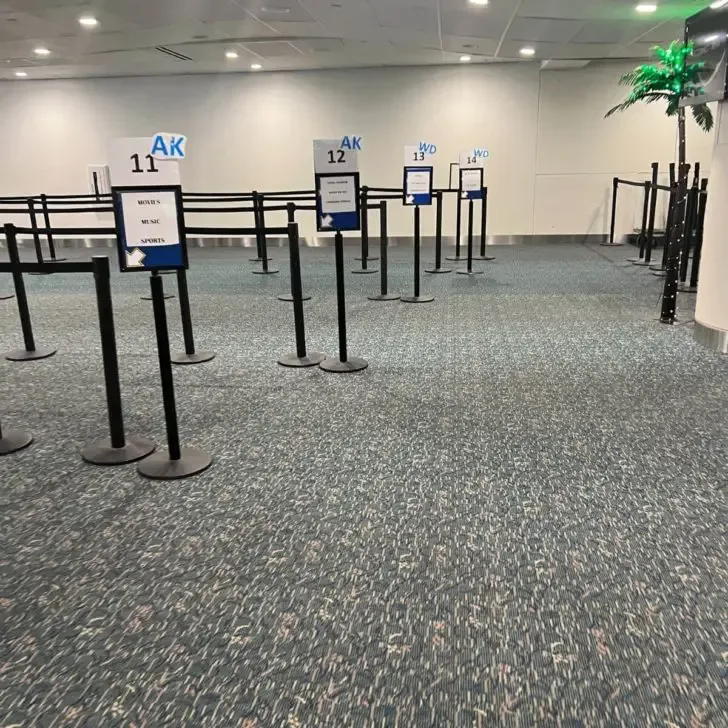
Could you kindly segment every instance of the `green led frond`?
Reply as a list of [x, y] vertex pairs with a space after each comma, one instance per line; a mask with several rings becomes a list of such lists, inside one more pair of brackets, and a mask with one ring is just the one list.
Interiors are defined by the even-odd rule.
[[[704, 62], [689, 63], [688, 59], [693, 53], [693, 44], [680, 41], [674, 41], [666, 48], [655, 46], [652, 51], [657, 63], [641, 65], [620, 77], [619, 83], [631, 89], [626, 99], [607, 112], [607, 117], [619, 111], [623, 111], [640, 102], [651, 103], [666, 101], [666, 115], [671, 116], [678, 114], [680, 100], [689, 97], [699, 96], [704, 93], [700, 78], [700, 72], [704, 67]], [[710, 131], [714, 125], [712, 113], [706, 104], [691, 106], [694, 118], [700, 127], [706, 131]]]

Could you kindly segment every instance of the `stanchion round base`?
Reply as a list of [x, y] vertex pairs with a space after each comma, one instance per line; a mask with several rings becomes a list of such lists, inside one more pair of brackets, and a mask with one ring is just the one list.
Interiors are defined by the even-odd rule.
[[283, 356], [278, 360], [278, 364], [284, 367], [295, 368], [301, 368], [310, 367], [318, 365], [326, 359], [327, 355], [317, 352], [310, 352], [304, 357], [300, 357], [295, 353]]
[[678, 286], [678, 290], [679, 292], [692, 294], [697, 293], [698, 289], [697, 287], [693, 287], [686, 283], [680, 283]]
[[[377, 261], [380, 259], [376, 256], [372, 257], [371, 256], [366, 258], [367, 262], [372, 261]], [[361, 257], [355, 257], [356, 262], [357, 261], [362, 261], [365, 260]]]
[[215, 358], [216, 354], [212, 352], [199, 351], [192, 354], [182, 353], [174, 355], [170, 358], [173, 364], [182, 365], [190, 365], [208, 362]]
[[656, 276], [661, 278], [666, 277], [667, 274], [665, 270], [661, 271], [657, 270], [659, 271], [652, 271], [652, 275]]
[[400, 300], [404, 303], [424, 303], [431, 302], [435, 300], [433, 296], [402, 296]]
[[160, 275], [175, 275], [176, 273], [176, 271], [170, 270], [162, 270], [157, 272]]
[[477, 270], [473, 270], [469, 271], [466, 269], [462, 270], [460, 270], [456, 271], [457, 274], [471, 276], [484, 274], [484, 271]]
[[[248, 259], [250, 260], [250, 262], [258, 263], [262, 263], [263, 261], [263, 259], [259, 257], [257, 257], [255, 258]], [[268, 259], [267, 257], [267, 261], [271, 261], [273, 259], [269, 257]]]
[[210, 467], [212, 463], [212, 456], [199, 449], [190, 447], [182, 447], [181, 452], [181, 458], [177, 460], [171, 460], [167, 451], [159, 451], [141, 461], [137, 468], [140, 475], [155, 480], [172, 480], [185, 478], [202, 472]]
[[278, 274], [280, 270], [276, 269], [261, 270], [263, 269], [259, 270], [254, 270], [253, 273], [257, 275], [267, 275]]
[[[288, 302], [293, 302], [294, 298], [292, 294], [282, 294], [277, 297], [279, 301]], [[311, 300], [311, 295], [304, 294], [300, 300], [305, 301]]]
[[633, 261], [633, 265], [641, 267], [647, 267], [651, 265], [652, 265], [651, 261], [639, 260]]
[[8, 300], [14, 298], [14, 294], [0, 294], [0, 300]]
[[[28, 275], [33, 276], [42, 276], [51, 275], [53, 274], [52, 270], [47, 272], [32, 272], [28, 273]], [[49, 261], [44, 261], [42, 262], [46, 263]]]
[[384, 294], [380, 294], [369, 296], [368, 299], [374, 301], [394, 301], [400, 299], [400, 295], [391, 293]]
[[643, 260], [642, 258], [636, 257], [631, 257], [626, 259], [626, 262], [633, 263], [637, 263]]
[[55, 349], [45, 348], [41, 348], [33, 351], [17, 350], [5, 354], [5, 358], [10, 361], [31, 361], [45, 359], [54, 355], [58, 351]]
[[450, 261], [458, 262], [462, 262], [467, 260], [467, 257], [459, 256], [446, 256], [445, 260]]
[[377, 269], [359, 269], [350, 271], [354, 274], [368, 275], [369, 274], [375, 274], [379, 272]]
[[650, 269], [654, 271], [663, 271], [664, 269], [663, 265], [661, 264], [652, 264], [654, 265], [650, 265]]
[[55, 258], [49, 258], [47, 262], [54, 263], [59, 262], [63, 262], [69, 259], [62, 257], [57, 257]]
[[33, 438], [31, 434], [23, 431], [10, 429], [5, 429], [0, 440], [0, 456], [11, 454], [27, 447], [33, 442]]
[[434, 268], [430, 269], [425, 269], [424, 273], [433, 274], [444, 274], [451, 273], [453, 269], [441, 268]]
[[[175, 295], [170, 293], [165, 293], [164, 296], [164, 300], [166, 300], [171, 299], [175, 297]], [[140, 296], [140, 300], [148, 301], [152, 301], [152, 297], [148, 295]]]
[[495, 256], [483, 255], [485, 256], [478, 255], [474, 255], [472, 260], [487, 261], [491, 261], [495, 260]]
[[106, 466], [122, 465], [138, 461], [150, 455], [156, 448], [156, 444], [148, 438], [134, 435], [125, 435], [125, 446], [121, 448], [113, 448], [109, 437], [95, 443], [90, 444], [81, 451], [81, 456], [83, 460], [91, 464]]
[[602, 247], [620, 247], [624, 245], [624, 243], [622, 242], [606, 242], [598, 244]]
[[322, 370], [333, 373], [351, 373], [361, 371], [368, 367], [368, 362], [363, 359], [355, 357], [350, 357], [346, 362], [342, 362], [339, 358], [328, 357], [319, 365]]

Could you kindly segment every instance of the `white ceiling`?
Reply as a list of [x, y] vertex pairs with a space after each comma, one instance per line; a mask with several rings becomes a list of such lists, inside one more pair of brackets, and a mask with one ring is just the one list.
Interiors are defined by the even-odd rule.
[[[647, 16], [635, 13], [636, 0], [489, 0], [488, 6], [476, 6], [465, 0], [0, 0], [0, 78], [15, 79], [15, 71], [24, 70], [32, 78], [234, 72], [248, 71], [252, 62], [271, 70], [458, 63], [461, 54], [471, 54], [473, 62], [520, 60], [519, 50], [527, 44], [537, 50], [534, 59], [551, 68], [595, 59], [646, 58], [652, 45], [681, 37], [684, 18], [709, 5], [711, 0], [658, 0], [658, 11]], [[93, 14], [99, 21], [98, 28], [84, 29], [77, 22], [82, 14]], [[35, 56], [34, 48], [43, 45], [52, 51], [46, 59]], [[225, 51], [237, 50], [238, 60], [226, 60]]]

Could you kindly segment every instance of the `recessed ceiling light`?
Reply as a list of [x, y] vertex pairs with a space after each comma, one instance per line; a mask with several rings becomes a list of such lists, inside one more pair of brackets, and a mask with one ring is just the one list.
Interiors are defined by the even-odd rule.
[[489, 1], [490, 0], [468, 0], [471, 4], [479, 6], [483, 6], [488, 5]]
[[470, 62], [472, 59], [470, 55], [463, 55], [459, 57], [460, 62]]
[[272, 14], [287, 14], [291, 12], [291, 10], [289, 7], [277, 6], [262, 6], [260, 10], [262, 12]]
[[87, 15], [80, 17], [78, 22], [84, 27], [90, 28], [98, 26], [98, 20], [93, 16]]
[[239, 54], [235, 51], [234, 50], [230, 50], [225, 52], [225, 57], [230, 60], [234, 60], [239, 58]]
[[50, 55], [50, 51], [48, 48], [42, 47], [38, 47], [34, 49], [34, 53], [39, 56], [46, 56]]
[[26, 72], [22, 71], [16, 71], [15, 74], [16, 77], [23, 78], [27, 77], [28, 75]]
[[635, 10], [639, 13], [647, 14], [655, 12], [657, 9], [657, 4], [653, 3], [641, 3], [635, 6]]
[[711, 4], [710, 7], [712, 9], [718, 9], [723, 7], [728, 4], [728, 0], [717, 0]]
[[260, 70], [262, 69], [262, 65], [258, 63], [254, 63], [250, 65], [251, 70]]
[[535, 55], [535, 49], [531, 47], [524, 47], [520, 49], [519, 53], [523, 56], [530, 57]]

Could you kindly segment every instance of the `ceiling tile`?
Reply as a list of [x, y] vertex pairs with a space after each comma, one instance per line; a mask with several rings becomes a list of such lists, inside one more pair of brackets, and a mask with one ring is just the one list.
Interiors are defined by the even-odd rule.
[[559, 20], [539, 18], [516, 17], [508, 30], [508, 37], [514, 40], [527, 41], [568, 42], [583, 27], [584, 22], [580, 20]]
[[300, 55], [301, 53], [287, 41], [261, 41], [263, 42], [245, 43], [243, 47], [261, 57], [266, 59]]

